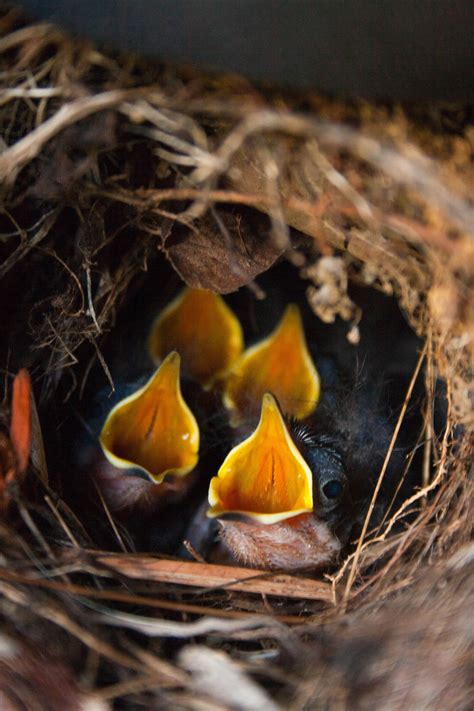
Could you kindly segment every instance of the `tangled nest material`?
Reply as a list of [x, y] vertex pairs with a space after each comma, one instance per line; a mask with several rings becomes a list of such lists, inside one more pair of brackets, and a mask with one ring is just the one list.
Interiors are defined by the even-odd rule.
[[[6, 384], [0, 421], [5, 429], [9, 416], [10, 374], [26, 366], [32, 375], [38, 410], [33, 418], [32, 471], [9, 491], [14, 511], [1, 522], [0, 602], [4, 628], [0, 648], [0, 697], [2, 708], [106, 708], [114, 700], [179, 708], [419, 708], [468, 709], [471, 697], [472, 625], [469, 615], [473, 565], [470, 463], [472, 459], [474, 299], [473, 125], [467, 107], [376, 105], [258, 89], [239, 77], [218, 77], [101, 52], [97, 47], [67, 38], [51, 25], [26, 25], [15, 11], [5, 11], [0, 20], [1, 224], [2, 360]], [[102, 345], [136, 281], [161, 252], [186, 284], [226, 293], [246, 284], [258, 294], [255, 278], [284, 254], [312, 284], [307, 300], [321, 320], [347, 320], [348, 341], [357, 342], [359, 314], [347, 291], [350, 280], [394, 294], [424, 346], [419, 362], [426, 384], [423, 485], [374, 532], [369, 518], [351, 554], [332, 576], [321, 582], [282, 576], [235, 588], [229, 578], [198, 590], [178, 585], [177, 577], [158, 575], [154, 557], [101, 553], [79, 518], [62, 499], [46, 463], [41, 436], [43, 410], [53, 399], [65, 400], [82, 391], [96, 363], [110, 376]], [[448, 413], [444, 433], [435, 438], [431, 417], [437, 377], [446, 382]]]

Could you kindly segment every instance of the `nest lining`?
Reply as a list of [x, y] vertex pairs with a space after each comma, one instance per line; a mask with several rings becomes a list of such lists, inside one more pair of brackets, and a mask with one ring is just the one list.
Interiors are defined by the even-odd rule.
[[[11, 490], [12, 510], [2, 524], [2, 614], [7, 621], [9, 653], [0, 660], [8, 700], [39, 689], [37, 644], [73, 699], [156, 701], [176, 707], [196, 708], [195, 696], [228, 707], [256, 698], [261, 706], [280, 703], [291, 708], [370, 705], [379, 700], [397, 709], [397, 683], [407, 684], [406, 703], [416, 703], [415, 667], [390, 671], [401, 643], [413, 644], [429, 662], [448, 629], [457, 670], [468, 664], [468, 635], [453, 634], [451, 620], [463, 617], [468, 595], [466, 580], [471, 561], [465, 547], [471, 533], [469, 464], [472, 457], [472, 341], [474, 325], [472, 302], [474, 213], [469, 200], [473, 130], [468, 109], [460, 107], [401, 107], [339, 102], [314, 95], [301, 97], [259, 90], [237, 77], [214, 77], [105, 54], [43, 25], [27, 25], [13, 12], [4, 14], [0, 56], [5, 90], [0, 111], [4, 149], [0, 157], [2, 184], [2, 303], [7, 305], [2, 363], [9, 374], [24, 366], [31, 370], [40, 424], [33, 438], [32, 471], [20, 486]], [[65, 474], [47, 470], [41, 444], [42, 414], [82, 394], [97, 366], [110, 377], [103, 343], [159, 250], [185, 283], [226, 293], [246, 284], [258, 294], [258, 276], [284, 254], [311, 283], [307, 300], [321, 320], [345, 319], [349, 341], [357, 341], [360, 315], [347, 290], [350, 280], [394, 294], [412, 327], [424, 341], [422, 376], [425, 380], [424, 485], [388, 517], [377, 536], [367, 526], [354, 550], [310, 603], [302, 580], [282, 581], [281, 594], [269, 604], [245, 590], [212, 589], [203, 594], [175, 584], [177, 578], [157, 578], [152, 561], [99, 554], [85, 522], [62, 501], [58, 484]], [[446, 382], [448, 413], [444, 433], [435, 440], [431, 418], [437, 376]], [[435, 680], [426, 695], [442, 690], [443, 708], [462, 708], [468, 697], [467, 678], [458, 672], [457, 695], [446, 695], [449, 673]], [[403, 609], [417, 610], [420, 623], [397, 634], [397, 618]], [[17, 691], [10, 659], [22, 661], [23, 692]], [[348, 673], [360, 648], [368, 666], [358, 676]], [[55, 683], [44, 681], [44, 706], [53, 706]], [[198, 636], [201, 646], [186, 645], [177, 655], [175, 640]], [[308, 650], [320, 672], [299, 663]], [[382, 668], [376, 685], [368, 679], [378, 660]], [[451, 610], [449, 596], [436, 590], [443, 585], [456, 592]], [[284, 592], [301, 586], [301, 597], [291, 600]], [[129, 629], [140, 631], [140, 643], [131, 645]], [[289, 673], [281, 676], [281, 659], [290, 658]], [[220, 687], [215, 674], [232, 681]], [[277, 620], [262, 619], [270, 610]]]

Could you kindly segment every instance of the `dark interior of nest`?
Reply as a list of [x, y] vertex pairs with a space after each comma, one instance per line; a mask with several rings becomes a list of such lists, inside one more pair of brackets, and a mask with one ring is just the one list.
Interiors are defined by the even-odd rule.
[[[83, 308], [83, 329], [72, 307], [78, 297], [78, 286], [66, 264], [70, 247], [55, 241], [57, 252], [38, 251], [38, 268], [29, 284], [26, 273], [6, 286], [13, 291], [24, 279], [21, 297], [13, 300], [8, 320], [16, 353], [34, 335], [32, 375], [35, 386], [48, 466], [49, 490], [65, 502], [78, 539], [84, 547], [154, 553], [221, 563], [245, 564], [255, 568], [311, 571], [318, 575], [335, 569], [357, 541], [380, 473], [384, 476], [369, 523], [374, 531], [422, 484], [425, 398], [423, 373], [417, 377], [409, 403], [404, 402], [419, 359], [421, 343], [403, 316], [395, 297], [362, 285], [353, 268], [348, 293], [355, 306], [351, 323], [338, 318], [326, 324], [311, 310], [307, 296], [311, 283], [293, 255], [304, 254], [307, 265], [319, 257], [303, 234], [291, 234], [293, 249], [250, 283], [222, 297], [241, 326], [244, 350], [258, 346], [274, 332], [289, 304], [296, 304], [301, 314], [308, 351], [319, 376], [320, 394], [313, 412], [298, 418], [281, 410], [288, 436], [310, 471], [313, 505], [298, 516], [284, 515], [269, 523], [237, 506], [217, 517], [207, 517], [209, 483], [238, 445], [256, 432], [259, 412], [244, 406], [237, 426], [223, 403], [224, 380], [204, 388], [181, 364], [181, 392], [199, 427], [200, 443], [195, 464], [185, 476], [169, 474], [159, 483], [145, 468], [109, 461], [100, 445], [101, 432], [112, 410], [145, 386], [157, 369], [147, 345], [153, 324], [186, 287], [149, 235], [140, 242], [119, 225], [120, 215], [106, 225], [101, 218], [87, 228], [103, 231], [101, 255], [94, 255], [86, 230], [72, 210], [58, 230], [77, 230], [76, 247], [91, 266], [82, 297], [87, 304], [87, 288], [96, 295], [100, 275], [109, 274], [117, 292], [112, 325], [97, 338], [99, 326], [91, 309]], [[257, 231], [265, 224], [261, 215], [251, 210], [225, 206], [217, 213]], [[446, 418], [442, 384], [438, 385], [434, 411], [434, 433], [441, 432]], [[51, 514], [38, 506], [43, 535], [48, 536]], [[395, 442], [392, 436], [404, 403], [407, 409]], [[83, 341], [69, 359], [67, 343], [75, 337]], [[39, 503], [44, 495], [43, 485], [36, 484], [31, 494]], [[157, 431], [158, 447], [171, 438], [164, 431]], [[135, 422], [127, 421], [124, 437], [135, 428]], [[252, 452], [246, 463], [257, 461], [258, 452]], [[251, 495], [260, 497], [261, 480]], [[300, 533], [309, 520], [311, 530]], [[56, 523], [50, 533], [57, 539]], [[358, 338], [347, 337], [356, 330]]]

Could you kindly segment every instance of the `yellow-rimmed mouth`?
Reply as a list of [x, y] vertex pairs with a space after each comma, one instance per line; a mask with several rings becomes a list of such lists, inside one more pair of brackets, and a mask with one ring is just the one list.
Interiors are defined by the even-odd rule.
[[238, 319], [220, 296], [209, 291], [186, 288], [161, 312], [151, 330], [148, 343], [149, 351], [154, 361], [158, 364], [169, 351], [174, 350], [180, 352], [185, 372], [206, 387], [210, 387], [216, 379], [226, 373], [243, 349], [243, 337], [241, 325]]
[[233, 366], [227, 377], [224, 393], [224, 404], [232, 412], [234, 421], [238, 421], [249, 415], [257, 413], [265, 391], [272, 392], [277, 398], [284, 413], [299, 419], [303, 419], [311, 414], [316, 407], [320, 394], [320, 378], [307, 347], [301, 316], [297, 306], [291, 303], [285, 311], [281, 320], [271, 335], [261, 342], [246, 350]]
[[185, 476], [197, 465], [200, 435], [197, 422], [182, 396], [180, 385], [180, 355], [176, 352], [171, 352], [166, 358], [147, 384], [117, 404], [108, 415], [100, 436], [100, 442], [105, 455], [114, 466], [121, 468], [138, 468], [145, 472], [154, 483], [161, 483], [167, 475]]
[[217, 517], [229, 514], [241, 514], [265, 524], [275, 523], [313, 510], [312, 473], [290, 436], [275, 398], [270, 393], [266, 393], [263, 398], [260, 421], [256, 429], [250, 437], [233, 448], [223, 463], [216, 477], [211, 480], [209, 491], [209, 517]]

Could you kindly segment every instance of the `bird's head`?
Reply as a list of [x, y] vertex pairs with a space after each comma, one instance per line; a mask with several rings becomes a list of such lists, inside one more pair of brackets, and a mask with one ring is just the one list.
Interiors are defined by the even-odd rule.
[[246, 438], [234, 446], [210, 484], [208, 517], [219, 519], [222, 540], [236, 560], [255, 567], [290, 570], [319, 567], [332, 561], [342, 546], [333, 529], [333, 524], [343, 503], [348, 498], [347, 479], [341, 459], [336, 451], [322, 442], [317, 447], [314, 441], [305, 441], [303, 425], [293, 425], [286, 421], [274, 396], [267, 392], [263, 397], [260, 420], [254, 431]]

